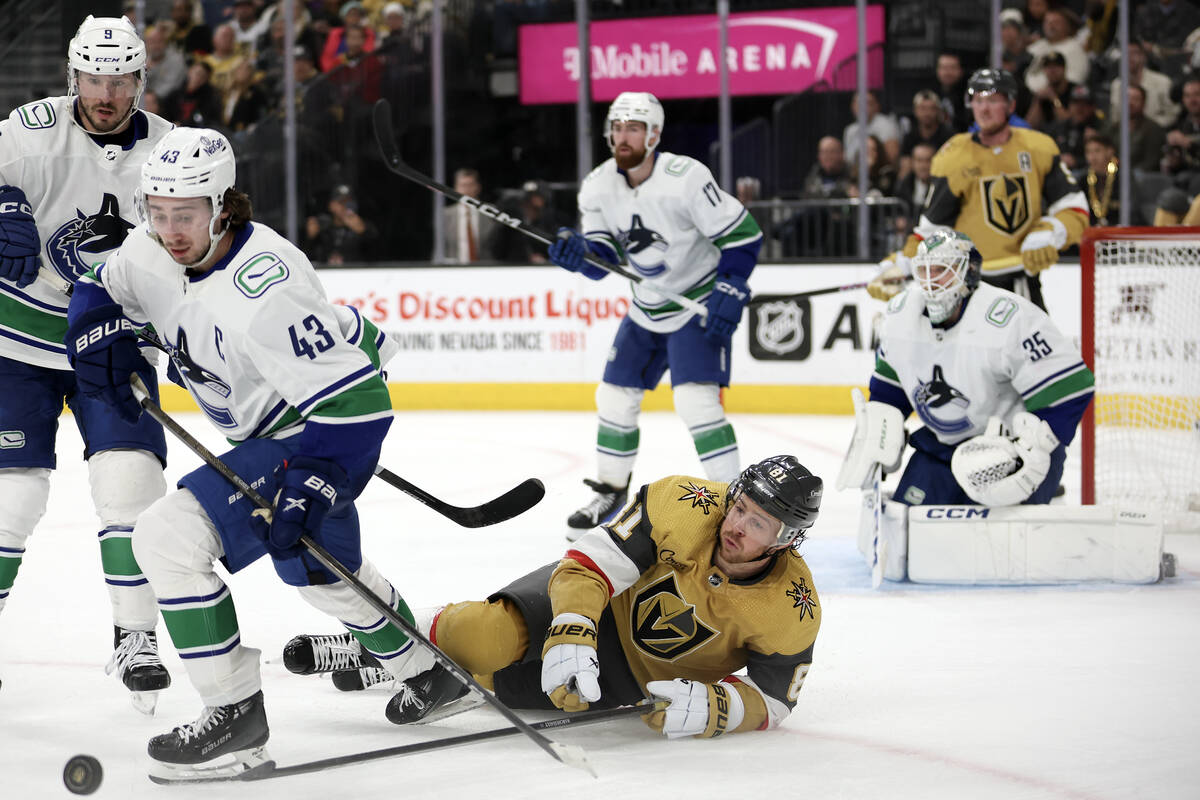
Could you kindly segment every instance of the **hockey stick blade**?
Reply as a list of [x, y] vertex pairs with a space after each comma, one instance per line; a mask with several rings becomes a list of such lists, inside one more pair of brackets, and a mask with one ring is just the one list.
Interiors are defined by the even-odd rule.
[[458, 507], [444, 502], [381, 466], [376, 466], [376, 476], [463, 527], [474, 528], [492, 525], [508, 520], [521, 514], [535, 506], [545, 496], [545, 488], [541, 481], [535, 478], [529, 478], [500, 496], [474, 507]]
[[[378, 145], [385, 164], [389, 170], [448, 198], [468, 206], [487, 217], [545, 245], [550, 245], [555, 241], [551, 236], [492, 205], [461, 193], [405, 164], [396, 144], [392, 123], [392, 113], [390, 103], [382, 98], [376, 101], [372, 111], [374, 129]], [[603, 260], [590, 253], [585, 253], [584, 260], [591, 265], [639, 284], [644, 283], [643, 277], [622, 267]], [[658, 295], [707, 318], [707, 306], [693, 299], [660, 287], [652, 287]]]

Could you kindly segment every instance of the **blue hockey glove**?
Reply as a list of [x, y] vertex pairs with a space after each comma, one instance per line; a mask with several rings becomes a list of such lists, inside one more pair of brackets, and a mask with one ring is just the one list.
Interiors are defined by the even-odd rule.
[[706, 305], [708, 313], [705, 334], [709, 339], [729, 340], [740, 321], [743, 309], [750, 297], [750, 290], [744, 279], [731, 275], [722, 277], [718, 276]]
[[15, 282], [21, 289], [33, 282], [41, 265], [40, 252], [40, 239], [31, 208], [23, 191], [16, 186], [0, 186], [0, 278]]
[[131, 424], [136, 423], [141, 413], [141, 407], [134, 396], [130, 384], [131, 375], [138, 373], [147, 385], [156, 380], [154, 372], [139, 350], [132, 323], [123, 315], [121, 305], [107, 304], [89, 310], [74, 320], [67, 333], [65, 343], [69, 360], [75, 371], [79, 391], [86, 396], [100, 399], [112, 406], [120, 417]]
[[587, 265], [585, 258], [589, 250], [585, 237], [572, 229], [565, 227], [559, 227], [557, 234], [557, 240], [548, 248], [548, 256], [553, 263], [570, 271], [579, 272]]
[[345, 486], [347, 479], [345, 471], [334, 462], [303, 456], [295, 456], [285, 461], [284, 472], [276, 499], [272, 523], [268, 535], [268, 548], [275, 558], [287, 558], [300, 554], [304, 549], [298, 545], [301, 535], [314, 537], [319, 531], [327, 514], [337, 501], [338, 486]]

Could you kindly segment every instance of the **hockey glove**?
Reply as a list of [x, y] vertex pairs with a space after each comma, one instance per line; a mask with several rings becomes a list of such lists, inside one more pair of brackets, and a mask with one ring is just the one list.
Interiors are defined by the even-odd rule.
[[868, 284], [866, 288], [869, 295], [878, 300], [887, 301], [903, 290], [905, 281], [911, 273], [911, 260], [899, 251], [879, 263], [879, 272]]
[[1021, 256], [1025, 272], [1030, 275], [1035, 275], [1048, 268], [1058, 261], [1060, 249], [1066, 245], [1067, 233], [1065, 226], [1062, 222], [1052, 217], [1042, 217], [1030, 230], [1021, 243]]
[[1014, 417], [1012, 434], [1005, 430], [999, 418], [991, 417], [984, 434], [959, 443], [951, 457], [951, 472], [964, 491], [974, 502], [988, 506], [1009, 506], [1023, 503], [1040, 487], [1049, 472], [1052, 453], [1060, 444], [1047, 422], [1028, 412], [1019, 412]]
[[285, 461], [283, 475], [275, 502], [275, 508], [268, 536], [268, 549], [275, 558], [292, 558], [304, 551], [298, 544], [302, 535], [316, 537], [327, 514], [337, 501], [338, 487], [346, 483], [346, 472], [332, 461], [301, 456], [295, 456]]
[[589, 249], [585, 237], [572, 229], [565, 227], [560, 227], [557, 233], [557, 239], [549, 246], [548, 255], [551, 261], [557, 265], [572, 272], [578, 272], [584, 269], [586, 265], [586, 256]]
[[141, 413], [141, 407], [133, 394], [130, 382], [132, 374], [139, 374], [147, 385], [156, 381], [155, 373], [139, 350], [132, 323], [123, 315], [121, 306], [115, 303], [98, 306], [80, 315], [69, 328], [65, 340], [69, 360], [74, 369], [79, 391], [86, 396], [100, 399], [112, 406], [120, 417], [131, 424], [136, 423]]
[[671, 702], [665, 711], [656, 711], [642, 718], [650, 727], [660, 731], [669, 738], [692, 736], [711, 738], [736, 729], [744, 719], [744, 702], [735, 686], [724, 682], [709, 684], [683, 679], [647, 682], [647, 690], [654, 696]]
[[0, 186], [0, 278], [15, 282], [18, 288], [22, 288], [33, 282], [41, 265], [40, 252], [40, 239], [31, 208], [23, 191], [16, 186]]
[[555, 706], [569, 712], [586, 710], [591, 702], [599, 700], [601, 693], [598, 681], [599, 667], [596, 646], [597, 640], [595, 624], [585, 616], [573, 613], [560, 613], [552, 621], [542, 650], [543, 662], [541, 676], [541, 687]]
[[745, 280], [738, 276], [728, 275], [723, 277], [718, 276], [706, 304], [708, 314], [704, 334], [710, 339], [721, 341], [730, 339], [740, 321], [743, 309], [750, 297], [750, 290]]

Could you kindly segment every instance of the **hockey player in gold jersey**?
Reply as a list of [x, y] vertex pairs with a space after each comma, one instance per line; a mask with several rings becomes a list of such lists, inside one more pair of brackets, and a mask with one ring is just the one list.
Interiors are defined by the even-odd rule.
[[1058, 261], [1060, 251], [1078, 242], [1089, 220], [1086, 199], [1062, 161], [1053, 138], [1029, 128], [1014, 127], [1009, 123], [1017, 92], [1016, 80], [1006, 70], [980, 69], [968, 81], [967, 98], [979, 130], [954, 136], [935, 154], [931, 171], [931, 185], [918, 224], [903, 248], [880, 264], [881, 271], [867, 289], [874, 298], [887, 300], [903, 288], [897, 277], [911, 275], [910, 260], [921, 240], [938, 228], [952, 228], [968, 235], [984, 258], [982, 280], [1026, 297], [1044, 309], [1038, 274]]
[[[652, 697], [668, 702], [667, 708], [645, 715], [646, 722], [669, 737], [708, 736], [775, 727], [791, 712], [809, 668], [822, 615], [811, 573], [797, 549], [818, 515], [823, 483], [792, 456], [774, 456], [748, 467], [731, 485], [676, 475], [645, 485], [613, 521], [578, 538], [561, 561], [528, 574], [483, 601], [452, 603], [426, 621], [430, 639], [511, 707], [574, 710], [632, 704]], [[466, 690], [440, 666], [402, 683], [389, 705], [388, 717], [399, 724], [445, 715]], [[293, 642], [327, 637], [297, 637]]]

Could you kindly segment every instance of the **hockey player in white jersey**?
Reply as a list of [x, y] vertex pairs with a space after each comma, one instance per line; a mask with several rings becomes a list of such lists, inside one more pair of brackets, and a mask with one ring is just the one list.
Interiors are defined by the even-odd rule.
[[[979, 281], [982, 259], [967, 235], [944, 229], [924, 239], [914, 259], [914, 285], [890, 300], [880, 333], [875, 369], [870, 379], [870, 402], [858, 404], [855, 437], [838, 479], [838, 487], [866, 486], [875, 463], [893, 471], [898, 466], [904, 445], [903, 422], [914, 410], [923, 424], [908, 440], [914, 450], [893, 494], [896, 500], [909, 505], [976, 504], [996, 506], [1049, 503], [1061, 477], [1066, 449], [1093, 394], [1094, 378], [1073, 343], [1028, 299]], [[969, 465], [980, 460], [997, 459], [1008, 467], [981, 471]]]
[[236, 164], [229, 143], [220, 133], [206, 129], [175, 129], [160, 141], [143, 168], [139, 211], [146, 224], [132, 232], [120, 250], [80, 281], [70, 303], [68, 343], [82, 389], [134, 414], [139, 410], [128, 381], [139, 368], [132, 325], [151, 327], [163, 343], [194, 400], [225, 437], [238, 444], [221, 459], [277, 505], [270, 525], [253, 515], [254, 506], [210, 466], [198, 468], [140, 516], [133, 532], [133, 548], [157, 595], [168, 632], [205, 707], [199, 719], [151, 739], [152, 774], [166, 781], [239, 773], [265, 763], [268, 735], [257, 650], [242, 644], [231, 592], [213, 568], [217, 560], [234, 573], [269, 552], [278, 575], [312, 605], [339, 619], [369, 653], [401, 680], [428, 669], [433, 659], [302, 548], [299, 537], [311, 535], [382, 599], [411, 621], [411, 612], [390, 583], [362, 556], [354, 501], [371, 477], [392, 415], [388, 391], [378, 369], [396, 348], [355, 312], [328, 303], [311, 263], [295, 246], [269, 228], [250, 221], [250, 198], [234, 189]]
[[55, 438], [64, 400], [72, 410], [84, 442], [93, 502], [100, 521], [99, 546], [115, 627], [115, 650], [107, 668], [123, 681], [140, 711], [153, 711], [156, 691], [168, 686], [170, 679], [158, 656], [155, 629], [158, 613], [153, 594], [132, 553], [129, 536], [137, 514], [166, 492], [162, 471], [166, 451], [162, 428], [151, 419], [127, 419], [77, 391], [64, 344], [69, 289], [79, 277], [119, 246], [134, 223], [133, 198], [141, 166], [155, 142], [171, 127], [167, 121], [136, 109], [145, 85], [146, 48], [127, 19], [87, 17], [68, 47], [68, 93], [22, 105], [0, 124], [0, 386], [0, 520], [0, 609], [11, 591], [30, 536], [46, 509], [50, 472], [56, 467]]
[[[614, 265], [624, 260], [644, 281], [632, 284], [633, 302], [617, 333], [595, 400], [599, 418], [597, 437], [597, 480], [584, 480], [594, 491], [592, 500], [568, 518], [569, 540], [610, 519], [624, 504], [639, 444], [638, 420], [644, 391], [655, 388], [669, 367], [676, 410], [689, 429], [707, 478], [728, 483], [739, 475], [739, 455], [734, 431], [724, 412], [721, 390], [729, 384], [732, 337], [750, 295], [748, 284], [763, 237], [756, 222], [736, 199], [720, 189], [706, 166], [686, 156], [657, 151], [665, 125], [662, 106], [651, 93], [623, 92], [614, 100], [607, 115], [605, 136], [613, 155], [585, 178], [578, 196], [582, 234], [564, 227], [548, 251], [552, 262], [598, 281], [609, 273], [584, 261], [588, 252]], [[655, 291], [660, 288], [707, 304], [707, 320]]]

